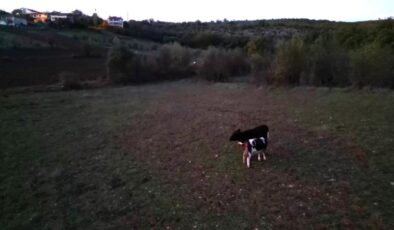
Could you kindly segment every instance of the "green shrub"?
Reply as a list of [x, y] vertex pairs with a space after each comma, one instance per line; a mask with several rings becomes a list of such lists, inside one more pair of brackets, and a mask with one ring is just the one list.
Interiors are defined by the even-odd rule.
[[219, 49], [214, 47], [210, 47], [203, 55], [202, 60], [198, 69], [198, 74], [201, 78], [212, 81], [223, 81], [228, 79], [230, 75], [229, 69], [228, 69], [226, 61], [225, 63], [226, 56], [224, 50]]
[[113, 47], [109, 50], [107, 60], [107, 78], [109, 82], [125, 84], [130, 83], [140, 83], [150, 81], [154, 81], [170, 79], [174, 79], [190, 75], [192, 72], [192, 67], [190, 66], [191, 56], [189, 49], [181, 46], [177, 43], [163, 45], [156, 51], [147, 53], [135, 52], [131, 51], [118, 40], [115, 40]]
[[319, 38], [314, 43], [310, 48], [307, 53], [307, 58], [306, 75], [303, 75], [308, 79], [302, 79], [302, 83], [307, 84], [318, 86], [326, 86], [330, 87], [335, 86], [345, 86], [349, 84], [349, 59], [348, 55], [346, 51], [342, 49], [331, 40]]
[[226, 56], [227, 67], [229, 68], [230, 74], [232, 76], [238, 76], [243, 75], [249, 72], [250, 70], [250, 66], [247, 59], [246, 55], [244, 53], [241, 48], [237, 48], [233, 49], [225, 50]]
[[306, 58], [305, 50], [303, 41], [297, 36], [293, 36], [289, 41], [283, 42], [279, 45], [273, 64], [273, 79], [275, 83], [279, 84], [300, 85], [300, 80], [304, 70]]
[[270, 68], [272, 63], [271, 58], [271, 56], [267, 55], [263, 56], [259, 54], [252, 54], [249, 60], [250, 62], [250, 68], [254, 83], [259, 84], [268, 83], [266, 84], [271, 84], [272, 82], [272, 75], [271, 68]]
[[370, 21], [359, 23], [352, 23], [340, 25], [336, 27], [335, 36], [341, 44], [345, 47], [353, 50], [362, 48], [363, 47], [375, 43], [382, 47], [387, 46], [391, 46], [391, 48], [394, 48], [394, 20], [389, 18], [385, 20], [374, 21]]
[[248, 71], [248, 64], [244, 55], [241, 49], [227, 50], [211, 47], [202, 55], [201, 63], [199, 65], [197, 70], [199, 77], [211, 81], [223, 81], [227, 80], [230, 76], [234, 76], [243, 74]]
[[107, 57], [106, 65], [107, 73], [107, 82], [112, 83], [125, 83], [128, 81], [129, 63], [132, 58], [133, 58], [134, 54], [127, 49], [121, 41], [116, 37], [113, 42], [113, 46], [109, 49]]
[[375, 44], [370, 44], [352, 52], [351, 55], [351, 72], [350, 76], [353, 85], [357, 87], [371, 86], [382, 87], [387, 87], [394, 88], [394, 54], [390, 48], [385, 48]]
[[189, 43], [192, 47], [201, 48], [206, 48], [210, 46], [218, 46], [225, 43], [224, 40], [223, 36], [219, 35], [218, 33], [208, 32], [199, 32], [193, 36], [190, 41], [186, 41], [186, 43]]
[[144, 54], [134, 54], [127, 63], [127, 78], [125, 82], [123, 83], [140, 83], [148, 81], [153, 80], [154, 77], [157, 70], [157, 65], [155, 59], [148, 55]]
[[158, 74], [167, 78], [174, 78], [191, 74], [192, 71], [190, 66], [191, 58], [191, 53], [189, 49], [182, 46], [178, 43], [168, 44], [164, 45], [158, 49], [156, 54], [157, 64], [159, 65], [160, 71]]
[[270, 45], [267, 40], [263, 38], [265, 37], [258, 37], [253, 39], [248, 42], [245, 48], [248, 55], [250, 56], [254, 54], [258, 54], [263, 55], [267, 53], [267, 52], [271, 50]]

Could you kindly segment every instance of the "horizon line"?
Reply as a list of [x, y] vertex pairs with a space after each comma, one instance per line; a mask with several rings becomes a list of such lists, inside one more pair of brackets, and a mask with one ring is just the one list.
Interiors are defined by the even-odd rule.
[[[289, 17], [267, 18], [243, 19], [227, 19], [229, 18], [217, 19], [205, 20], [201, 19], [189, 20], [164, 20], [152, 18], [153, 17], [142, 19], [137, 19], [129, 18], [128, 12], [126, 13], [128, 20], [123, 21], [149, 21], [153, 20], [154, 22], [175, 23], [188, 23], [199, 22], [203, 23], [222, 22], [226, 21], [230, 22], [249, 21], [277, 20], [301, 20], [320, 21], [324, 21], [341, 23], [350, 23], [365, 22], [372, 21], [389, 20], [393, 20], [394, 16], [379, 17], [374, 19], [349, 20], [334, 20], [325, 18], [315, 19], [317, 18], [299, 17]], [[76, 10], [81, 11], [84, 15], [88, 16], [92, 16], [79, 9], [75, 9], [72, 11], [68, 12], [53, 10], [44, 11], [36, 10], [31, 8], [23, 7], [19, 7], [12, 10], [22, 9], [26, 9], [36, 11], [42, 13], [49, 13], [53, 12], [66, 13], [71, 13]], [[118, 17], [120, 16], [115, 14], [110, 14], [106, 17], [102, 17], [95, 9], [95, 12], [100, 18], [105, 19], [115, 16]], [[13, 11], [8, 11], [0, 8], [3, 11], [11, 14]], [[123, 14], [121, 17], [124, 18]]]

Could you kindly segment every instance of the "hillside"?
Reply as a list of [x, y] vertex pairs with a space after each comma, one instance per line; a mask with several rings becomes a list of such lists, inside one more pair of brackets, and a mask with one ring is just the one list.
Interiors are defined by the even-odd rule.
[[50, 28], [42, 29], [24, 29], [0, 28], [0, 88], [4, 88], [20, 86], [42, 85], [53, 84], [59, 81], [58, 75], [63, 72], [73, 72], [79, 76], [81, 80], [93, 80], [102, 77], [105, 72], [105, 62], [108, 48], [110, 47], [115, 36], [119, 37], [121, 41], [133, 50], [148, 50], [157, 45], [153, 42], [145, 41], [115, 34], [109, 31], [104, 31], [89, 29], [54, 29]]
[[[124, 28], [106, 28], [86, 26], [80, 29], [44, 27], [35, 27], [24, 29], [0, 28], [0, 65], [1, 69], [0, 88], [56, 83], [59, 73], [73, 71], [81, 81], [107, 78], [115, 84], [125, 84], [167, 80], [197, 76], [205, 79], [222, 81], [234, 76], [249, 76], [260, 84], [310, 85], [334, 87], [355, 86], [360, 88], [365, 86], [394, 88], [394, 23], [392, 19], [351, 23], [297, 19], [275, 20], [197, 22], [173, 23], [154, 21], [129, 21], [124, 23]], [[110, 64], [111, 72], [120, 72], [121, 76], [114, 79], [106, 73], [105, 64], [120, 55], [125, 55], [125, 60]], [[122, 49], [115, 49], [118, 54], [112, 52], [113, 57], [107, 57], [109, 48], [115, 47], [114, 37], [118, 38], [117, 45]]]

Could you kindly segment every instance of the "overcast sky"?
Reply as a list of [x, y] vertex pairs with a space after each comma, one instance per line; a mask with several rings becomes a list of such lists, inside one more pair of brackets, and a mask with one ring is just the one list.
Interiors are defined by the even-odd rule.
[[200, 21], [222, 20], [225, 18], [229, 20], [244, 20], [282, 18], [296, 18], [325, 19], [337, 21], [351, 21], [372, 20], [394, 16], [394, 0], [281, 0], [227, 0], [222, 1], [214, 0], [108, 0], [110, 1], [98, 0], [91, 1], [83, 0], [1, 0], [0, 8], [9, 12], [17, 8], [30, 8], [39, 11], [54, 11], [69, 12], [78, 9], [89, 15], [93, 14], [96, 11], [100, 17], [105, 18], [109, 16], [120, 16], [125, 19], [136, 20], [153, 19], [163, 21], [170, 21], [177, 22], [202, 20]]

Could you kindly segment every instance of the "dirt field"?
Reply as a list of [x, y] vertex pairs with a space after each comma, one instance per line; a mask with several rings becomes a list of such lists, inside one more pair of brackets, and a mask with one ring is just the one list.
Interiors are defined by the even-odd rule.
[[[8, 229], [16, 228], [45, 229], [61, 228], [68, 229], [191, 229], [391, 229], [394, 225], [393, 139], [394, 95], [390, 92], [370, 92], [306, 88], [284, 89], [259, 88], [239, 83], [210, 84], [186, 81], [153, 85], [73, 92], [47, 93], [3, 96], [0, 101], [1, 133], [2, 164], [0, 199], [3, 211], [0, 217], [0, 225]], [[227, 141], [233, 130], [250, 128], [262, 124], [269, 124], [271, 138], [266, 161], [262, 162], [253, 159], [251, 168], [247, 169], [242, 163], [240, 146]]]
[[44, 49], [29, 49], [13, 50], [1, 50], [0, 55], [0, 67], [1, 71], [0, 76], [0, 89], [25, 86], [44, 85], [55, 84], [59, 82], [59, 73], [70, 72], [74, 73], [82, 80], [95, 80], [100, 77], [105, 76], [105, 57], [78, 57], [82, 51], [78, 50]]
[[81, 80], [94, 80], [102, 76], [105, 72], [105, 61], [106, 47], [96, 46], [91, 48], [91, 55], [87, 57], [83, 42], [74, 38], [58, 34], [58, 31], [49, 29], [45, 30], [2, 28], [0, 32], [0, 89], [25, 86], [44, 85], [55, 84], [59, 82], [59, 74], [63, 72], [72, 72], [78, 75]]

